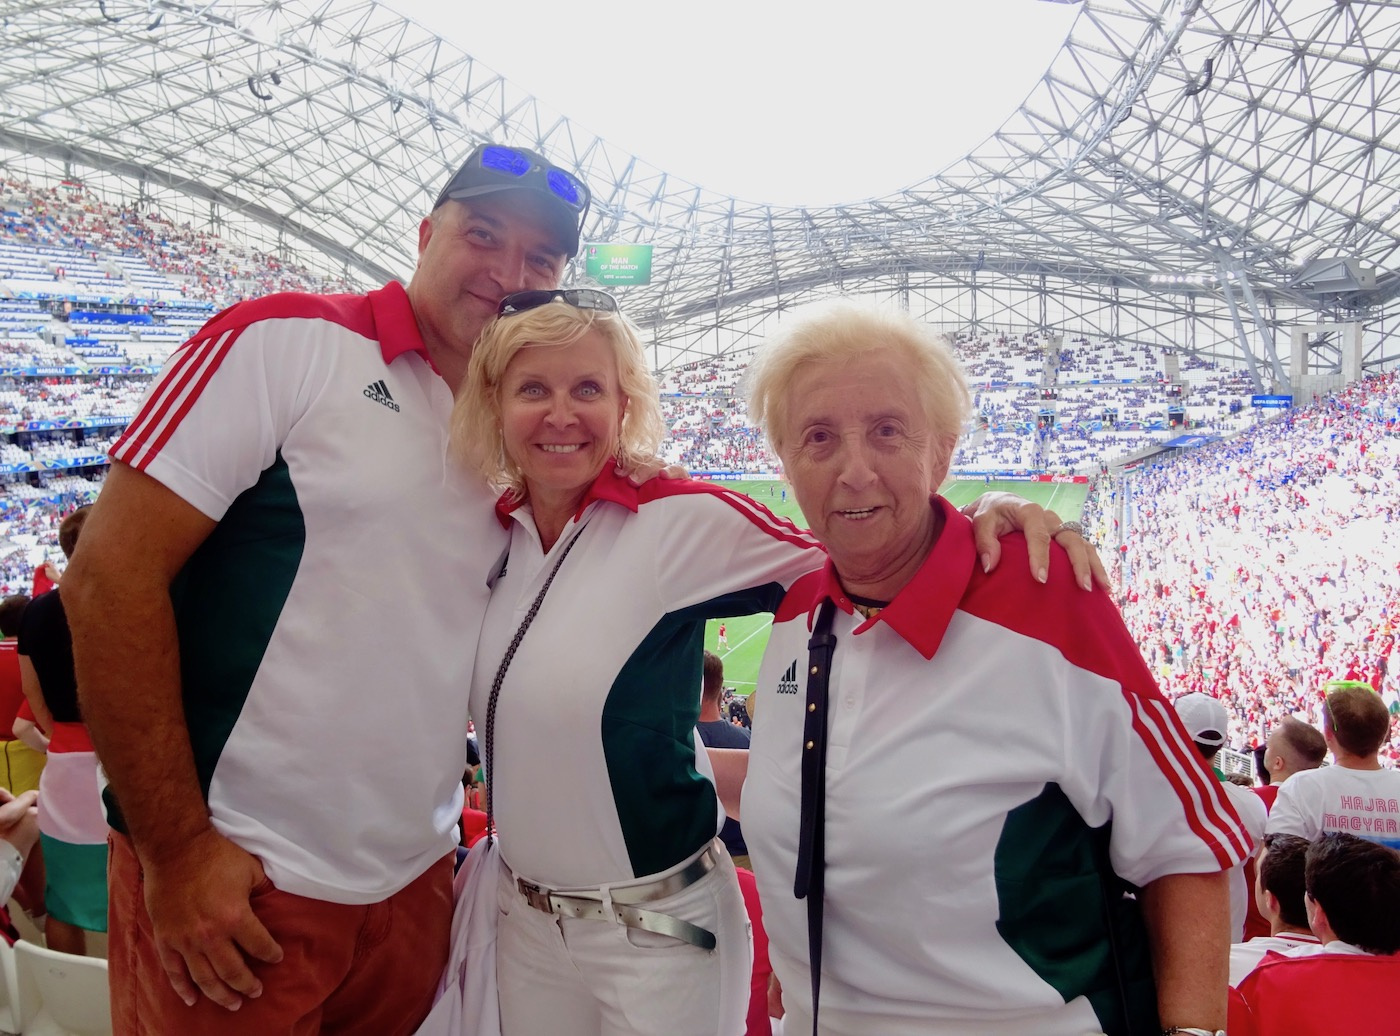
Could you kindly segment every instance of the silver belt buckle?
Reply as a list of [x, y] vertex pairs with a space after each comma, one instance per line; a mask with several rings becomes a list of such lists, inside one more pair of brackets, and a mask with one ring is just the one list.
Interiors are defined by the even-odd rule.
[[550, 893], [539, 886], [528, 882], [521, 878], [517, 878], [517, 886], [529, 906], [542, 912], [550, 914], [554, 914], [554, 909], [550, 899]]

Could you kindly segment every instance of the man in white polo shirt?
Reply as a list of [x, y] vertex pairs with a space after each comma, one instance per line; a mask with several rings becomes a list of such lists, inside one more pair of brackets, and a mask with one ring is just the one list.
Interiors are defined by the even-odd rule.
[[112, 448], [113, 467], [64, 582], [83, 710], [112, 785], [111, 979], [117, 1033], [411, 1033], [431, 1003], [448, 946], [452, 849], [461, 808], [468, 684], [492, 566], [506, 542], [484, 488], [445, 456], [447, 415], [479, 332], [508, 292], [555, 287], [577, 242], [590, 195], [576, 178], [527, 150], [484, 145], [471, 154], [419, 226], [419, 265], [407, 290], [395, 282], [363, 296], [278, 295], [240, 304], [218, 315], [170, 358], [139, 413]]

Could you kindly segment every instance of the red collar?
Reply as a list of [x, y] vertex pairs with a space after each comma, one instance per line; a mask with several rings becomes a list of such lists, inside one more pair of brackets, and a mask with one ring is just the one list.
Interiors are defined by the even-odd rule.
[[[606, 501], [619, 504], [634, 512], [638, 510], [640, 501], [639, 488], [624, 477], [615, 474], [616, 462], [608, 462], [585, 494], [574, 516], [576, 522], [589, 505], [596, 501]], [[509, 529], [513, 512], [526, 503], [526, 497], [507, 490], [496, 502], [496, 516], [503, 527]]]
[[383, 359], [386, 365], [405, 353], [417, 352], [432, 366], [432, 362], [422, 338], [409, 298], [403, 285], [396, 281], [387, 284], [384, 288], [368, 292], [367, 297], [370, 304]]
[[[976, 569], [976, 552], [971, 522], [942, 497], [933, 494], [930, 505], [940, 509], [944, 519], [943, 528], [929, 555], [908, 584], [878, 614], [862, 623], [853, 633], [860, 634], [883, 621], [928, 660], [933, 657], [954, 614], [963, 598]], [[818, 606], [829, 597], [846, 615], [854, 614], [853, 604], [841, 586], [832, 562], [829, 558], [820, 574], [808, 615], [808, 628], [812, 628]]]

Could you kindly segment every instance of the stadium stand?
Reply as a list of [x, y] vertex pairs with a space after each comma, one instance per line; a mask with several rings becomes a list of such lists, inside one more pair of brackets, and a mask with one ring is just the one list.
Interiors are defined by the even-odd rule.
[[[1145, 350], [1095, 344], [1083, 337], [1059, 352], [1057, 370], [1045, 368], [1046, 342], [1034, 335], [970, 336], [959, 335], [953, 345], [968, 377], [978, 418], [954, 458], [954, 471], [1051, 471], [1093, 473], [1122, 458], [1156, 449], [1188, 427], [1217, 436], [1248, 428], [1256, 418], [1247, 403], [1251, 390], [1245, 372], [1194, 359], [1181, 397], [1168, 396], [1169, 383]], [[740, 385], [750, 352], [694, 362], [662, 374], [663, 407], [671, 432], [666, 457], [698, 471], [773, 472], [777, 462], [749, 423]], [[1181, 398], [1189, 426], [1172, 426], [1168, 410]]]
[[74, 507], [95, 497], [105, 468], [107, 447], [132, 416], [154, 373], [174, 349], [220, 308], [247, 297], [285, 290], [335, 291], [355, 288], [350, 282], [331, 281], [202, 231], [176, 226], [155, 213], [106, 204], [78, 185], [39, 186], [6, 177], [0, 181], [0, 582], [16, 591], [28, 588], [33, 566], [55, 549], [57, 521]]
[[[1394, 475], [1400, 464], [1400, 381], [1393, 372], [1373, 377], [1241, 435], [1191, 451], [1123, 480], [1092, 504], [1100, 536], [1112, 541], [1114, 521], [1122, 521], [1121, 575], [1124, 615], [1165, 691], [1171, 695], [1200, 690], [1225, 699], [1235, 717], [1229, 744], [1238, 749], [1260, 743], [1278, 718], [1293, 713], [1319, 726], [1323, 683], [1333, 679], [1361, 679], [1383, 692], [1396, 712], [1396, 677], [1392, 665], [1400, 603], [1400, 497]], [[1400, 735], [1395, 735], [1381, 755], [1392, 763], [1400, 759]]]

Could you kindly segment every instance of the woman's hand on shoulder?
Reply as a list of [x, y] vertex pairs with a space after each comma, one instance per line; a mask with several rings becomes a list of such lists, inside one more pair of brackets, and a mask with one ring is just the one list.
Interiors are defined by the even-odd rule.
[[1052, 538], [1065, 549], [1072, 566], [1076, 583], [1087, 591], [1096, 582], [1105, 589], [1110, 589], [1107, 572], [1095, 548], [1073, 528], [1067, 528], [1057, 513], [1010, 493], [992, 492], [983, 494], [960, 510], [972, 520], [977, 552], [985, 573], [997, 568], [1001, 555], [999, 538], [1016, 531], [1024, 532], [1027, 543], [1030, 568], [1035, 579], [1043, 584], [1048, 577], [1049, 545]]
[[668, 479], [682, 479], [690, 477], [688, 470], [680, 464], [669, 464], [662, 458], [654, 456], [643, 461], [637, 462], [628, 469], [619, 465], [614, 469], [617, 476], [627, 479], [635, 485], [639, 486], [657, 477]]

